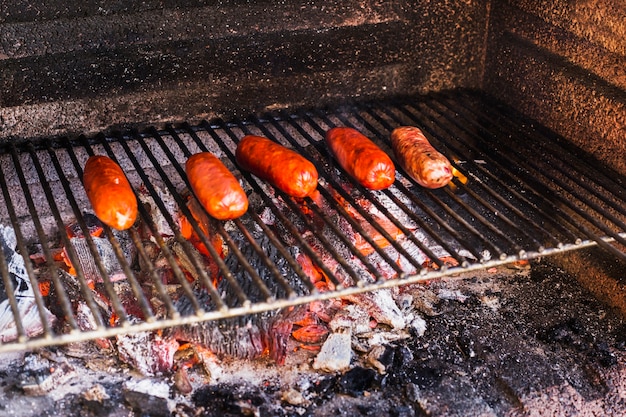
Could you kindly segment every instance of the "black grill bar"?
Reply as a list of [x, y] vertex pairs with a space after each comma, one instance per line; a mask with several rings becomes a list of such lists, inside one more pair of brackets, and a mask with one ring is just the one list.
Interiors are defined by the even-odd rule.
[[[178, 226], [164, 205], [152, 183], [145, 173], [138, 160], [124, 140], [119, 140], [121, 145], [145, 185], [174, 234], [177, 242], [182, 245], [189, 261], [210, 295], [214, 303], [221, 309], [226, 309], [225, 304], [215, 289], [194, 251], [187, 240], [181, 234]], [[175, 187], [166, 173], [162, 170], [161, 166], [143, 140], [135, 135], [136, 139], [165, 184], [175, 197], [180, 209], [189, 221], [196, 232], [203, 236], [200, 227], [183, 200], [175, 191]], [[170, 251], [168, 258], [171, 266], [179, 270], [177, 274], [178, 282], [183, 286], [185, 293], [192, 301], [196, 313], [201, 314], [203, 310], [193, 293], [192, 289]], [[203, 240], [205, 244], [219, 262], [219, 258], [207, 240]], [[154, 227], [152, 235], [159, 235], [158, 231]], [[151, 217], [143, 210], [142, 215], [146, 217]], [[222, 262], [220, 269], [226, 270]], [[160, 244], [161, 248], [166, 247], [165, 243]], [[239, 291], [238, 296], [242, 298]]]
[[[76, 279], [75, 283], [80, 287], [80, 292], [91, 314], [97, 328], [104, 328], [104, 321], [93, 294], [88, 286], [84, 272], [75, 249], [68, 236], [64, 231], [64, 222], [58, 206], [51, 196], [51, 191], [46, 193], [56, 223], [57, 229], [62, 231], [60, 234], [63, 245], [70, 261], [76, 271]], [[51, 147], [46, 148], [57, 173], [68, 201], [71, 206], [74, 215], [84, 233], [87, 229], [81, 214], [66, 176], [62, 174], [62, 169], [57, 157]], [[61, 286], [59, 291], [65, 292], [64, 286]], [[71, 307], [63, 306], [64, 311]], [[70, 156], [73, 157], [73, 152], [70, 152]], [[45, 181], [41, 180], [42, 187]], [[48, 190], [47, 185], [43, 190]], [[72, 327], [73, 330], [78, 327]], [[94, 256], [94, 260], [98, 259]]]
[[[532, 147], [542, 150], [541, 154], [545, 157], [545, 165], [551, 169], [553, 180], [557, 185], [597, 212], [615, 224], [621, 231], [626, 228], [624, 221], [604, 208], [606, 206], [611, 207], [619, 214], [623, 214], [624, 206], [614, 197], [619, 194], [624, 195], [624, 189], [613, 184], [608, 190], [596, 182], [596, 174], [599, 179], [605, 176], [597, 170], [586, 169], [587, 175], [581, 177], [578, 171], [584, 167], [578, 162], [571, 162], [571, 158], [567, 161], [554, 157], [563, 153], [561, 149], [545, 145], [549, 141], [535, 140]], [[530, 159], [529, 148], [516, 146], [523, 139], [518, 132], [514, 137], [521, 140], [509, 142], [519, 154], [525, 153]], [[508, 130], [513, 129], [512, 120], [502, 120], [497, 122], [503, 124]], [[624, 241], [617, 235], [613, 235], [614, 238], [624, 244]], [[572, 164], [576, 164], [577, 172], [571, 169]], [[610, 233], [602, 227], [598, 226], [604, 233]], [[600, 222], [593, 221], [594, 225]], [[595, 196], [596, 200], [589, 198]], [[591, 222], [592, 216], [587, 220]]]
[[[45, 314], [44, 302], [39, 289], [38, 281], [34, 273], [32, 264], [26, 260], [24, 263], [30, 284], [33, 289], [33, 293], [36, 305], [38, 310], [40, 322], [43, 329], [44, 337], [51, 337], [51, 327]], [[29, 211], [36, 213], [31, 193], [25, 178], [15, 146], [10, 146], [10, 153], [14, 163], [17, 167], [16, 172], [24, 194]], [[26, 245], [24, 237], [20, 229], [15, 229], [17, 244], [17, 248], [20, 253], [27, 253]], [[16, 221], [16, 214], [9, 193], [4, 195], [12, 222]]]
[[[387, 231], [383, 228], [357, 203], [351, 206], [372, 225], [403, 257], [413, 264], [417, 269], [421, 269], [421, 265], [403, 248], [391, 237]], [[342, 212], [350, 222], [355, 229], [360, 234], [367, 240], [369, 244], [376, 248], [377, 252], [382, 254], [383, 258], [390, 265], [395, 269], [396, 265], [394, 261], [371, 239], [363, 229], [353, 221], [348, 213], [341, 206], [335, 207]], [[382, 206], [376, 199], [370, 198], [370, 201], [397, 227], [405, 232], [408, 232], [405, 227]], [[313, 120], [310, 116], [305, 114], [303, 118], [312, 128], [316, 130], [321, 137], [323, 137], [323, 130], [320, 125]], [[421, 249], [440, 267], [444, 267], [443, 263], [435, 256], [430, 249], [417, 242]], [[346, 201], [351, 201], [350, 197], [335, 180], [330, 181], [336, 192], [340, 194]], [[355, 182], [350, 180], [354, 186], [358, 188], [367, 196], [371, 198], [372, 194]], [[312, 143], [316, 143], [318, 151], [323, 154], [320, 141], [314, 142], [308, 133], [304, 132], [304, 136], [309, 138]], [[325, 116], [321, 115], [321, 119], [325, 121], [329, 127], [333, 127], [333, 124], [328, 122], [328, 120]], [[305, 148], [299, 147], [301, 152], [306, 152]], [[290, 143], [295, 146], [296, 142], [290, 139]], [[332, 174], [328, 173], [328, 178], [332, 178]], [[328, 159], [331, 156], [326, 153]], [[322, 169], [318, 165], [318, 170]], [[332, 197], [327, 200], [332, 201]], [[406, 234], [410, 236], [411, 232]]]
[[[537, 154], [528, 151], [541, 146], [541, 141], [534, 140], [530, 135], [519, 136], [514, 130], [509, 129], [511, 140], [503, 140], [502, 136], [487, 130], [484, 123], [478, 125], [485, 133], [481, 138], [489, 139], [495, 143], [488, 151], [494, 160], [505, 160], [509, 162], [511, 167], [526, 167], [517, 169], [522, 174], [525, 182], [529, 184], [536, 184], [537, 189], [544, 190], [543, 195], [548, 195], [557, 200], [562, 207], [570, 210], [563, 216], [567, 218], [573, 215], [582, 219], [584, 223], [597, 228], [599, 232], [594, 232], [588, 227], [583, 226], [583, 222], [578, 222], [577, 228], [586, 236], [619, 258], [626, 259], [626, 255], [621, 251], [601, 237], [600, 231], [623, 245], [626, 244], [626, 239], [620, 235], [618, 230], [625, 230], [624, 222], [616, 218], [612, 213], [589, 198], [589, 189], [585, 186], [586, 191], [581, 191], [578, 186], [582, 182], [578, 179], [579, 173], [575, 176], [563, 171], [555, 172], [550, 169], [552, 160], [558, 155], [546, 152], [537, 153], [546, 159], [540, 164], [537, 160]], [[596, 215], [615, 223], [618, 228], [612, 228], [609, 224], [598, 219]], [[574, 182], [576, 186], [569, 184], [560, 177], [564, 175]], [[604, 204], [608, 204], [609, 200], [593, 191]], [[470, 120], [479, 117], [484, 118], [484, 112], [479, 115], [475, 114], [466, 118]], [[505, 126], [498, 125], [497, 128], [503, 131], [507, 131]], [[520, 143], [530, 143], [532, 146], [520, 146]], [[589, 209], [598, 213], [594, 216]]]
[[[448, 143], [447, 145], [455, 155], [468, 155], [464, 165], [479, 178], [484, 178], [479, 184], [486, 184], [481, 188], [505, 195], [510, 194], [518, 204], [517, 211], [539, 214], [542, 221], [534, 221], [527, 216], [520, 216], [524, 223], [537, 233], [542, 235], [544, 239], [550, 240], [558, 247], [562, 246], [562, 243], [555, 233], [544, 228], [543, 223], [548, 223], [571, 241], [580, 242], [579, 237], [574, 233], [575, 229], [568, 221], [568, 217], [555, 218], [554, 213], [560, 211], [549, 199], [532, 188], [518, 191], [513, 185], [523, 183], [522, 179], [515, 175], [506, 171], [506, 167], [496, 159], [492, 159], [472, 144], [480, 141], [480, 137], [469, 131], [466, 126], [462, 125], [458, 118], [448, 117], [441, 121], [443, 115], [424, 109], [425, 117], [418, 115], [419, 111], [411, 108], [402, 107], [403, 112], [415, 123], [422, 125], [430, 133], [434, 136], [457, 136], [461, 139], [456, 143]], [[482, 161], [488, 162], [490, 169], [485, 168], [483, 164], [474, 162], [473, 156], [479, 155]], [[532, 196], [532, 199], [526, 196], [529, 192]], [[550, 209], [550, 214], [545, 210]]]
[[[313, 291], [314, 287], [306, 277], [300, 266], [286, 249], [284, 244], [265, 224], [255, 212], [249, 212], [255, 223], [261, 228], [272, 244], [280, 253], [283, 258], [288, 262], [290, 266], [306, 285], [308, 286], [309, 290]], [[185, 124], [185, 133], [189, 135], [198, 147], [200, 151], [205, 152], [209, 151], [196, 132], [189, 124]], [[282, 287], [286, 290], [289, 298], [293, 298], [297, 295], [285, 281], [272, 264], [268, 268], [270, 268]], [[243, 226], [239, 220], [235, 220], [237, 226], [244, 234], [249, 242], [254, 246], [254, 250], [259, 253], [260, 249], [247, 229]], [[169, 133], [182, 149], [188, 150], [173, 126], [169, 125], [167, 129]], [[232, 160], [234, 160], [234, 156], [227, 146], [219, 139], [220, 148]], [[262, 291], [267, 294], [267, 287]], [[270, 301], [274, 296], [269, 296]], [[212, 130], [209, 126], [208, 130]]]
[[[58, 268], [53, 259], [47, 235], [45, 233], [38, 216], [33, 216], [32, 220], [34, 222], [38, 238], [50, 269], [49, 274], [53, 282], [55, 289], [58, 289], [58, 297], [61, 308], [67, 318], [67, 323], [72, 331], [76, 331], [78, 327], [77, 323], [73, 315], [68, 295], [65, 289], [61, 284]], [[52, 191], [45, 178], [41, 163], [38, 158], [32, 143], [28, 148], [28, 152], [34, 165], [46, 198], [54, 212], [55, 219], [60, 220], [61, 218], [54, 200]], [[28, 197], [29, 205], [32, 205], [32, 199]], [[53, 163], [59, 162], [53, 159]]]
[[[443, 210], [450, 218], [463, 228], [468, 231], [475, 237], [482, 241], [484, 245], [488, 246], [501, 259], [505, 259], [507, 256], [499, 246], [493, 241], [485, 236], [468, 221], [461, 216], [446, 203], [441, 200], [438, 195], [438, 191], [425, 190], [424, 193], [430, 200], [438, 206], [439, 211]], [[468, 250], [473, 247], [473, 244], [459, 234], [454, 231], [454, 228], [449, 226], [451, 220], [445, 220], [423, 203], [413, 196], [413, 193], [403, 185], [399, 185], [407, 195], [411, 196], [411, 200], [423, 210], [428, 212], [429, 216], [438, 220], [439, 225], [453, 234], [459, 243], [463, 243]], [[394, 125], [389, 122], [378, 115], [370, 109], [370, 116], [374, 117], [389, 133], [392, 130]], [[482, 259], [482, 254], [474, 253], [477, 259]], [[473, 210], [472, 208], [464, 204], [461, 205], [468, 210]], [[397, 167], [398, 171], [403, 172], [401, 168]], [[487, 222], [482, 217], [483, 222]], [[407, 173], [404, 173], [405, 178]]]
[[[448, 189], [445, 190], [449, 198], [455, 201], [459, 206], [463, 206], [468, 213], [474, 217], [480, 219], [481, 223], [487, 227], [492, 233], [512, 246], [516, 250], [520, 257], [524, 257], [525, 251], [520, 246], [506, 235], [494, 224], [493, 220], [488, 220], [470, 205], [463, 202], [452, 192]], [[473, 192], [471, 188], [465, 186], [463, 183], [457, 182], [457, 186], [461, 188], [468, 195], [474, 199], [481, 206], [485, 208], [487, 213], [497, 213], [498, 211], [491, 203], [484, 199], [477, 193]], [[540, 252], [543, 249], [540, 244], [521, 227], [517, 225], [505, 215], [499, 214], [497, 220], [504, 222], [508, 228], [514, 228], [518, 234], [525, 235], [536, 243]], [[389, 111], [385, 111], [387, 116], [398, 124], [402, 124], [402, 120]], [[487, 188], [482, 188], [489, 193], [491, 197], [503, 202], [508, 206], [512, 206]], [[445, 143], [441, 143], [440, 147], [447, 154], [453, 154]], [[461, 172], [464, 170], [453, 160], [451, 162], [456, 169]], [[386, 123], [389, 129], [391, 126]]]
[[[73, 139], [56, 138], [43, 142], [26, 141], [5, 146], [0, 156], [1, 224], [15, 230], [16, 250], [25, 260], [25, 275], [32, 290], [31, 300], [22, 299], [10, 270], [8, 251], [0, 251], [4, 314], [12, 315], [14, 336], [0, 341], [0, 352], [107, 337], [250, 314], [473, 271], [516, 261], [597, 245], [626, 260], [625, 178], [607, 169], [556, 134], [502, 104], [473, 91], [456, 91], [382, 102], [352, 102], [338, 108], [278, 111], [245, 119], [204, 121], [196, 125], [185, 124]], [[392, 155], [389, 134], [398, 125], [414, 125], [422, 128], [436, 148], [448, 156], [460, 176], [453, 180], [454, 188], [427, 190], [414, 183], [399, 166], [396, 182], [387, 190], [371, 191], [354, 182], [334, 161], [323, 140], [328, 128], [342, 125], [358, 129]], [[117, 161], [127, 174], [139, 201], [139, 221], [130, 231], [117, 232], [104, 225], [102, 238], [91, 237], [87, 214], [91, 209], [81, 183], [84, 163], [91, 154], [104, 154]], [[237, 169], [235, 146], [245, 134], [263, 135], [295, 150], [313, 162], [320, 175], [317, 194], [302, 199], [293, 199], [251, 174]], [[194, 199], [184, 169], [186, 158], [198, 152], [211, 152], [221, 158], [239, 179], [250, 199], [250, 211], [238, 219], [225, 222], [215, 221]], [[71, 223], [85, 238], [80, 254], [66, 230]], [[29, 255], [41, 249], [45, 267], [36, 267]], [[53, 295], [40, 293], [41, 280], [50, 280]], [[183, 223], [188, 224], [198, 243], [183, 236]], [[37, 319], [24, 317], [25, 305], [37, 309]], [[121, 275], [109, 276], [110, 262], [118, 264]], [[54, 254], [62, 252], [72, 271]], [[98, 245], [106, 245], [112, 255], [105, 256]], [[82, 268], [83, 256], [90, 258], [89, 267]]]

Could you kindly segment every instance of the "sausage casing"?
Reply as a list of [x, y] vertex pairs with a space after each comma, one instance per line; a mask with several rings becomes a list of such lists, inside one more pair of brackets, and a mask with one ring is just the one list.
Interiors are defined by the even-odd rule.
[[453, 177], [452, 167], [448, 159], [434, 148], [419, 128], [410, 126], [405, 126], [394, 129], [391, 135], [392, 147], [397, 160], [400, 165], [416, 182], [424, 187], [432, 189], [443, 187], [449, 183]]
[[362, 185], [367, 188], [375, 190], [381, 190], [387, 188], [392, 185], [395, 179], [395, 167], [390, 157], [379, 147], [375, 143], [355, 129], [347, 127], [335, 127], [326, 132], [325, 138], [326, 142], [335, 158], [342, 167], [345, 170]]
[[239, 143], [236, 150], [236, 161], [241, 168], [270, 183], [290, 196], [302, 198], [311, 194], [317, 188], [318, 173], [314, 165], [308, 160], [296, 152], [277, 143], [267, 138], [253, 135], [246, 135]]
[[114, 161], [106, 156], [98, 155], [89, 157], [85, 165], [83, 175], [83, 184], [88, 198], [94, 210], [95, 215], [105, 224], [115, 229], [122, 230], [130, 228], [134, 223], [137, 217], [138, 206], [136, 197], [121, 167]]
[[202, 152], [193, 155], [188, 159], [185, 166], [188, 179], [192, 189], [199, 202], [211, 216], [219, 220], [228, 220], [238, 218], [248, 210], [248, 199], [239, 182], [226, 166], [222, 163], [220, 159], [208, 152]]

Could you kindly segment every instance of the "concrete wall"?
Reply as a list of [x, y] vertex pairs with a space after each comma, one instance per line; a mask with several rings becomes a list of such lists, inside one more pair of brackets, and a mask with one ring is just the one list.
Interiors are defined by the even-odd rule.
[[486, 32], [489, 6], [481, 1], [440, 1], [436, 2], [382, 1], [377, 0], [256, 2], [237, 1], [86, 1], [75, 4], [59, 0], [49, 0], [37, 5], [21, 0], [6, 0], [0, 9], [0, 138], [17, 138], [97, 132], [114, 127], [194, 120], [201, 118], [242, 116], [272, 108], [315, 107], [349, 98], [382, 98], [459, 87], [479, 87], [483, 74]]
[[484, 89], [559, 133], [621, 173], [626, 174], [626, 74], [626, 3], [622, 1], [578, 0], [543, 1], [539, 0], [507, 0], [493, 5], [490, 21], [487, 64], [485, 68]]

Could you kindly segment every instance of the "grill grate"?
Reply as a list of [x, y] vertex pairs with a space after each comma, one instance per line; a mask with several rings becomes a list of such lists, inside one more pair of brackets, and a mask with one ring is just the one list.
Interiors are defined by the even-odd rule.
[[[3, 246], [0, 263], [4, 293], [0, 318], [4, 318], [4, 333], [0, 333], [0, 352], [106, 337], [267, 311], [318, 300], [427, 280], [599, 244], [620, 259], [626, 259], [625, 178], [610, 171], [553, 133], [487, 97], [466, 90], [388, 102], [356, 103], [331, 110], [281, 111], [248, 120], [217, 121], [89, 138], [45, 140], [2, 144], [0, 186], [2, 190]], [[414, 184], [400, 171], [394, 186], [384, 191], [369, 191], [351, 182], [330, 157], [322, 140], [325, 130], [337, 125], [354, 126], [390, 152], [388, 135], [398, 125], [419, 125], [468, 181], [453, 180], [457, 189], [426, 190]], [[300, 201], [291, 199], [251, 175], [237, 170], [233, 159], [237, 141], [246, 134], [261, 134], [293, 148], [315, 163], [320, 175], [319, 195]], [[124, 233], [115, 232], [105, 227], [102, 237], [89, 235], [89, 206], [80, 181], [85, 160], [91, 154], [106, 154], [122, 165], [141, 200], [139, 225]], [[184, 162], [190, 154], [208, 150], [220, 156], [241, 179], [251, 199], [250, 210], [242, 218], [224, 223], [208, 221], [188, 201]], [[201, 245], [194, 245], [181, 232], [180, 216], [187, 218]], [[312, 283], [309, 267], [328, 279], [329, 290]], [[72, 238], [65, 230], [72, 222], [83, 237]], [[61, 253], [75, 270], [70, 274], [59, 260]], [[117, 266], [121, 281], [111, 271], [111, 262]], [[20, 254], [29, 254], [33, 261], [22, 262]], [[182, 314], [179, 298], [189, 304]], [[208, 250], [208, 257], [199, 253], [198, 246]], [[82, 261], [85, 252], [92, 263]]]

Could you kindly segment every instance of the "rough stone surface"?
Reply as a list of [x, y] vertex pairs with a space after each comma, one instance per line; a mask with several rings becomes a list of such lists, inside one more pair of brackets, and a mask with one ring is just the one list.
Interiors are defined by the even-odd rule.
[[12, 0], [0, 6], [0, 30], [3, 34], [0, 46], [0, 138], [10, 138], [87, 133], [123, 126], [153, 124], [223, 116], [246, 115], [268, 109], [316, 106], [352, 98], [378, 98], [458, 87], [478, 87], [482, 73], [487, 7], [479, 2], [456, 2], [424, 3], [368, 1], [325, 1], [255, 2], [231, 1], [209, 2], [136, 2], [109, 4], [94, 0], [85, 2], [77, 10], [57, 1], [46, 2], [46, 7], [25, 6], [21, 0]]
[[546, 2], [538, 0], [511, 0], [493, 5], [490, 20], [488, 51], [486, 63], [484, 89], [559, 133], [621, 173], [626, 172], [626, 162], [623, 156], [626, 152], [625, 130], [626, 122], [626, 26], [626, 5], [620, 1], [567, 1]]

